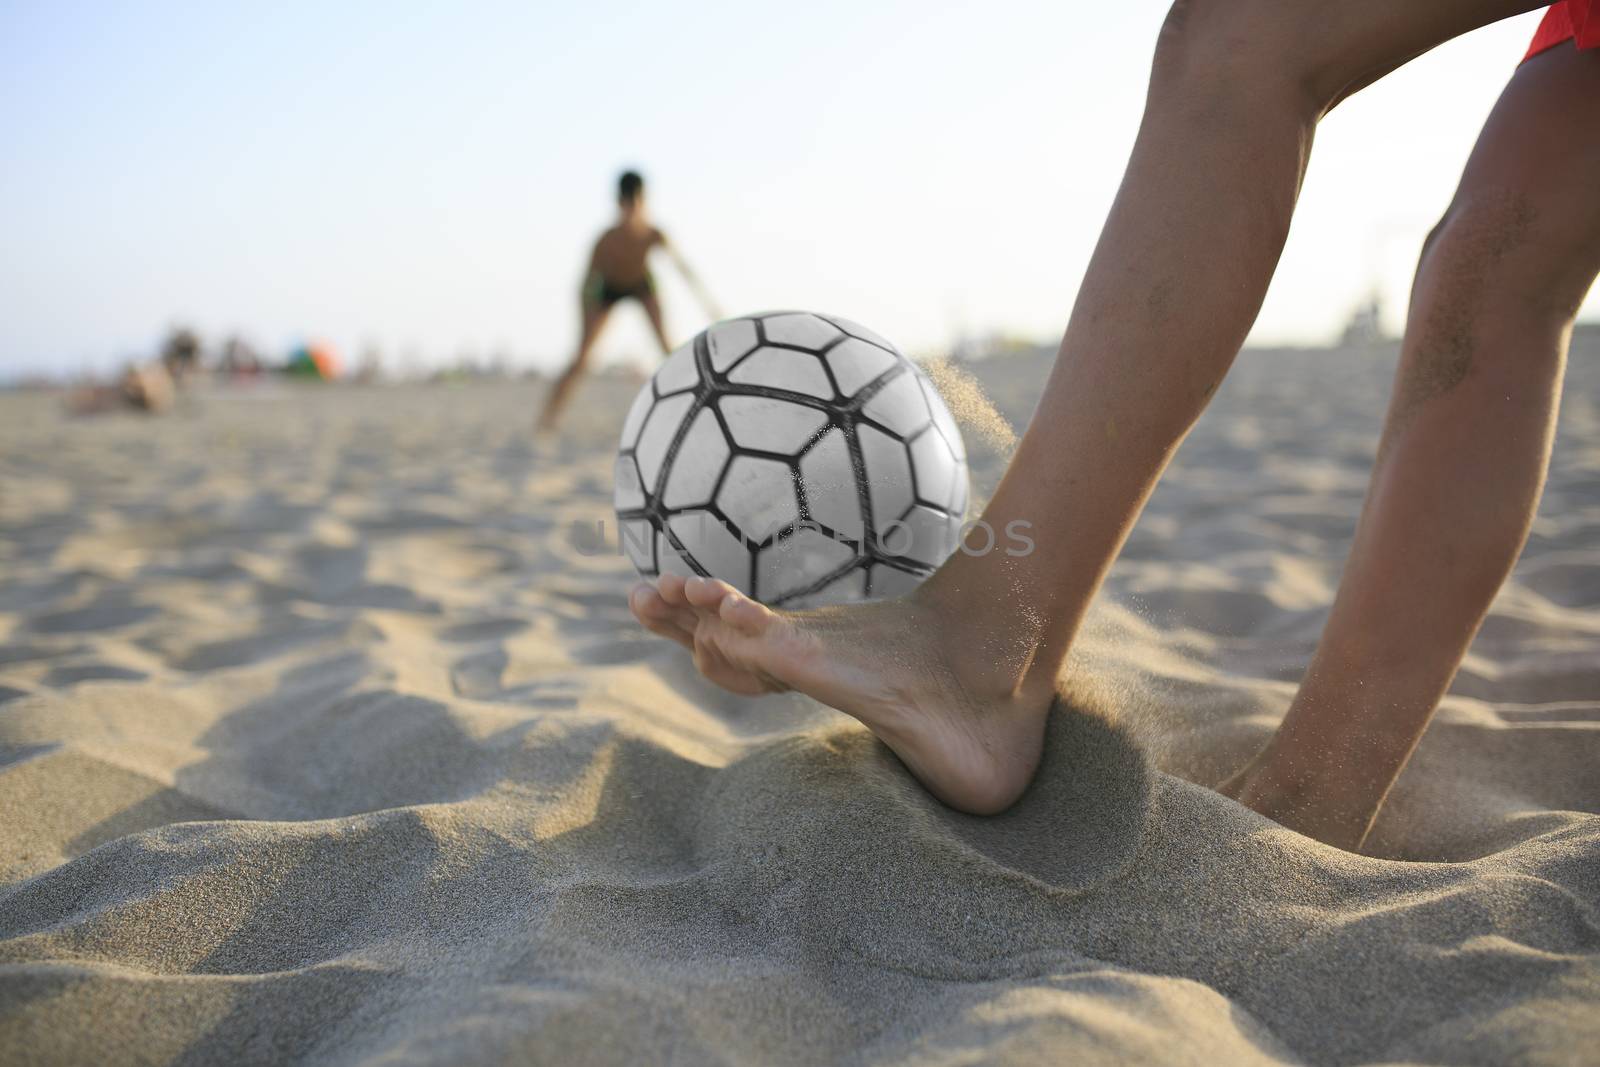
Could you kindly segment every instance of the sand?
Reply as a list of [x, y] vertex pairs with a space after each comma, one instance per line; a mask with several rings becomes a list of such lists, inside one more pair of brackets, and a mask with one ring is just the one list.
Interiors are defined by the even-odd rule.
[[[1068, 680], [1079, 710], [1055, 719], [1039, 780], [1012, 813], [984, 820], [942, 809], [856, 723], [799, 697], [735, 698], [701, 683], [684, 653], [638, 630], [626, 611], [627, 563], [574, 535], [608, 514], [611, 438], [632, 388], [613, 380], [586, 389], [586, 419], [559, 448], [538, 452], [524, 436], [539, 394], [534, 383], [213, 394], [169, 418], [69, 422], [39, 397], [0, 396], [0, 1063], [633, 1063], [1595, 1063], [1600, 1051], [1600, 714], [1600, 342], [1575, 354], [1551, 485], [1526, 555], [1361, 857], [1292, 834], [1204, 788], [1239, 765], [1281, 717], [1325, 616], [1361, 500], [1394, 353], [1248, 352], [1176, 462], [1110, 579]], [[1024, 422], [1047, 364], [1043, 355], [981, 365], [977, 377], [1014, 425]], [[979, 493], [993, 487], [1002, 460], [974, 438]]]

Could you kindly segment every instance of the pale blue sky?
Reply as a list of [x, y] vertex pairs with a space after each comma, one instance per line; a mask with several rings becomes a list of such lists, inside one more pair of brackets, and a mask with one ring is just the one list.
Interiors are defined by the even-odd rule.
[[[1051, 340], [1058, 334], [1131, 143], [1162, 3], [985, 2], [681, 3], [281, 4], [0, 2], [0, 372], [104, 366], [152, 346], [170, 322], [193, 322], [211, 339], [237, 330], [274, 353], [304, 336], [326, 337], [348, 354], [375, 343], [393, 363], [508, 352], [518, 363], [548, 366], [567, 356], [576, 333], [576, 289], [590, 239], [611, 216], [614, 173], [636, 164], [649, 178], [655, 213], [729, 311], [801, 306], [856, 317], [915, 351], [944, 344], [958, 330], [999, 330]], [[1450, 43], [1341, 107], [1320, 132], [1296, 227], [1255, 338], [1315, 343], [1336, 332], [1354, 301], [1376, 281], [1391, 298], [1394, 325], [1420, 239], [1445, 204], [1479, 125], [1538, 21], [1529, 15]], [[651, 353], [638, 310], [625, 306], [602, 350], [610, 359]], [[680, 338], [704, 324], [695, 304], [669, 279], [669, 320]]]

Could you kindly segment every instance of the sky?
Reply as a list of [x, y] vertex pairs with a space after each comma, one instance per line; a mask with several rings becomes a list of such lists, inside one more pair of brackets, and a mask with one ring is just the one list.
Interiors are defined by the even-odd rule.
[[[192, 324], [212, 343], [236, 332], [273, 355], [311, 338], [331, 342], [350, 359], [371, 348], [394, 370], [497, 357], [548, 370], [568, 358], [577, 335], [577, 292], [591, 240], [613, 215], [615, 175], [630, 165], [646, 173], [653, 213], [728, 313], [799, 307], [854, 317], [914, 352], [935, 351], [962, 334], [998, 333], [1050, 342], [1058, 337], [1132, 143], [1163, 3], [865, 1], [787, 5], [739, 3], [216, 3], [0, 2], [0, 376], [101, 370], [153, 349], [173, 324]], [[1477, 131], [1537, 23], [1531, 14], [1446, 44], [1342, 105], [1320, 128], [1294, 230], [1252, 340], [1315, 345], [1336, 335], [1356, 301], [1378, 286], [1396, 331], [1419, 244], [1446, 204]], [[606, 361], [646, 361], [654, 348], [637, 306], [624, 305], [598, 350]], [[664, 264], [660, 271], [671, 333], [686, 339], [707, 317]]]

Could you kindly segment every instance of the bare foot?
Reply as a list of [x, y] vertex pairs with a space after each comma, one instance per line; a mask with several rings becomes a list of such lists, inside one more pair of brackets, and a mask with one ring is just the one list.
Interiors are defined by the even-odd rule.
[[774, 612], [718, 580], [663, 575], [654, 586], [643, 582], [630, 593], [631, 610], [646, 627], [693, 650], [697, 668], [710, 680], [736, 693], [751, 695], [795, 689], [858, 719], [890, 747], [933, 794], [952, 807], [976, 814], [993, 814], [1008, 808], [1021, 794], [1037, 768], [1054, 680], [1030, 685], [962, 668], [960, 635], [951, 632], [952, 613], [941, 611], [921, 596], [863, 605], [801, 612]]

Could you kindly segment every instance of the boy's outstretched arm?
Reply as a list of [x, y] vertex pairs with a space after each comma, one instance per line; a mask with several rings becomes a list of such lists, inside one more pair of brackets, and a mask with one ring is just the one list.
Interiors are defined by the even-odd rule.
[[683, 278], [711, 320], [719, 320], [725, 317], [722, 310], [677, 248], [661, 231], [657, 231], [658, 245], [669, 256], [678, 272]]

